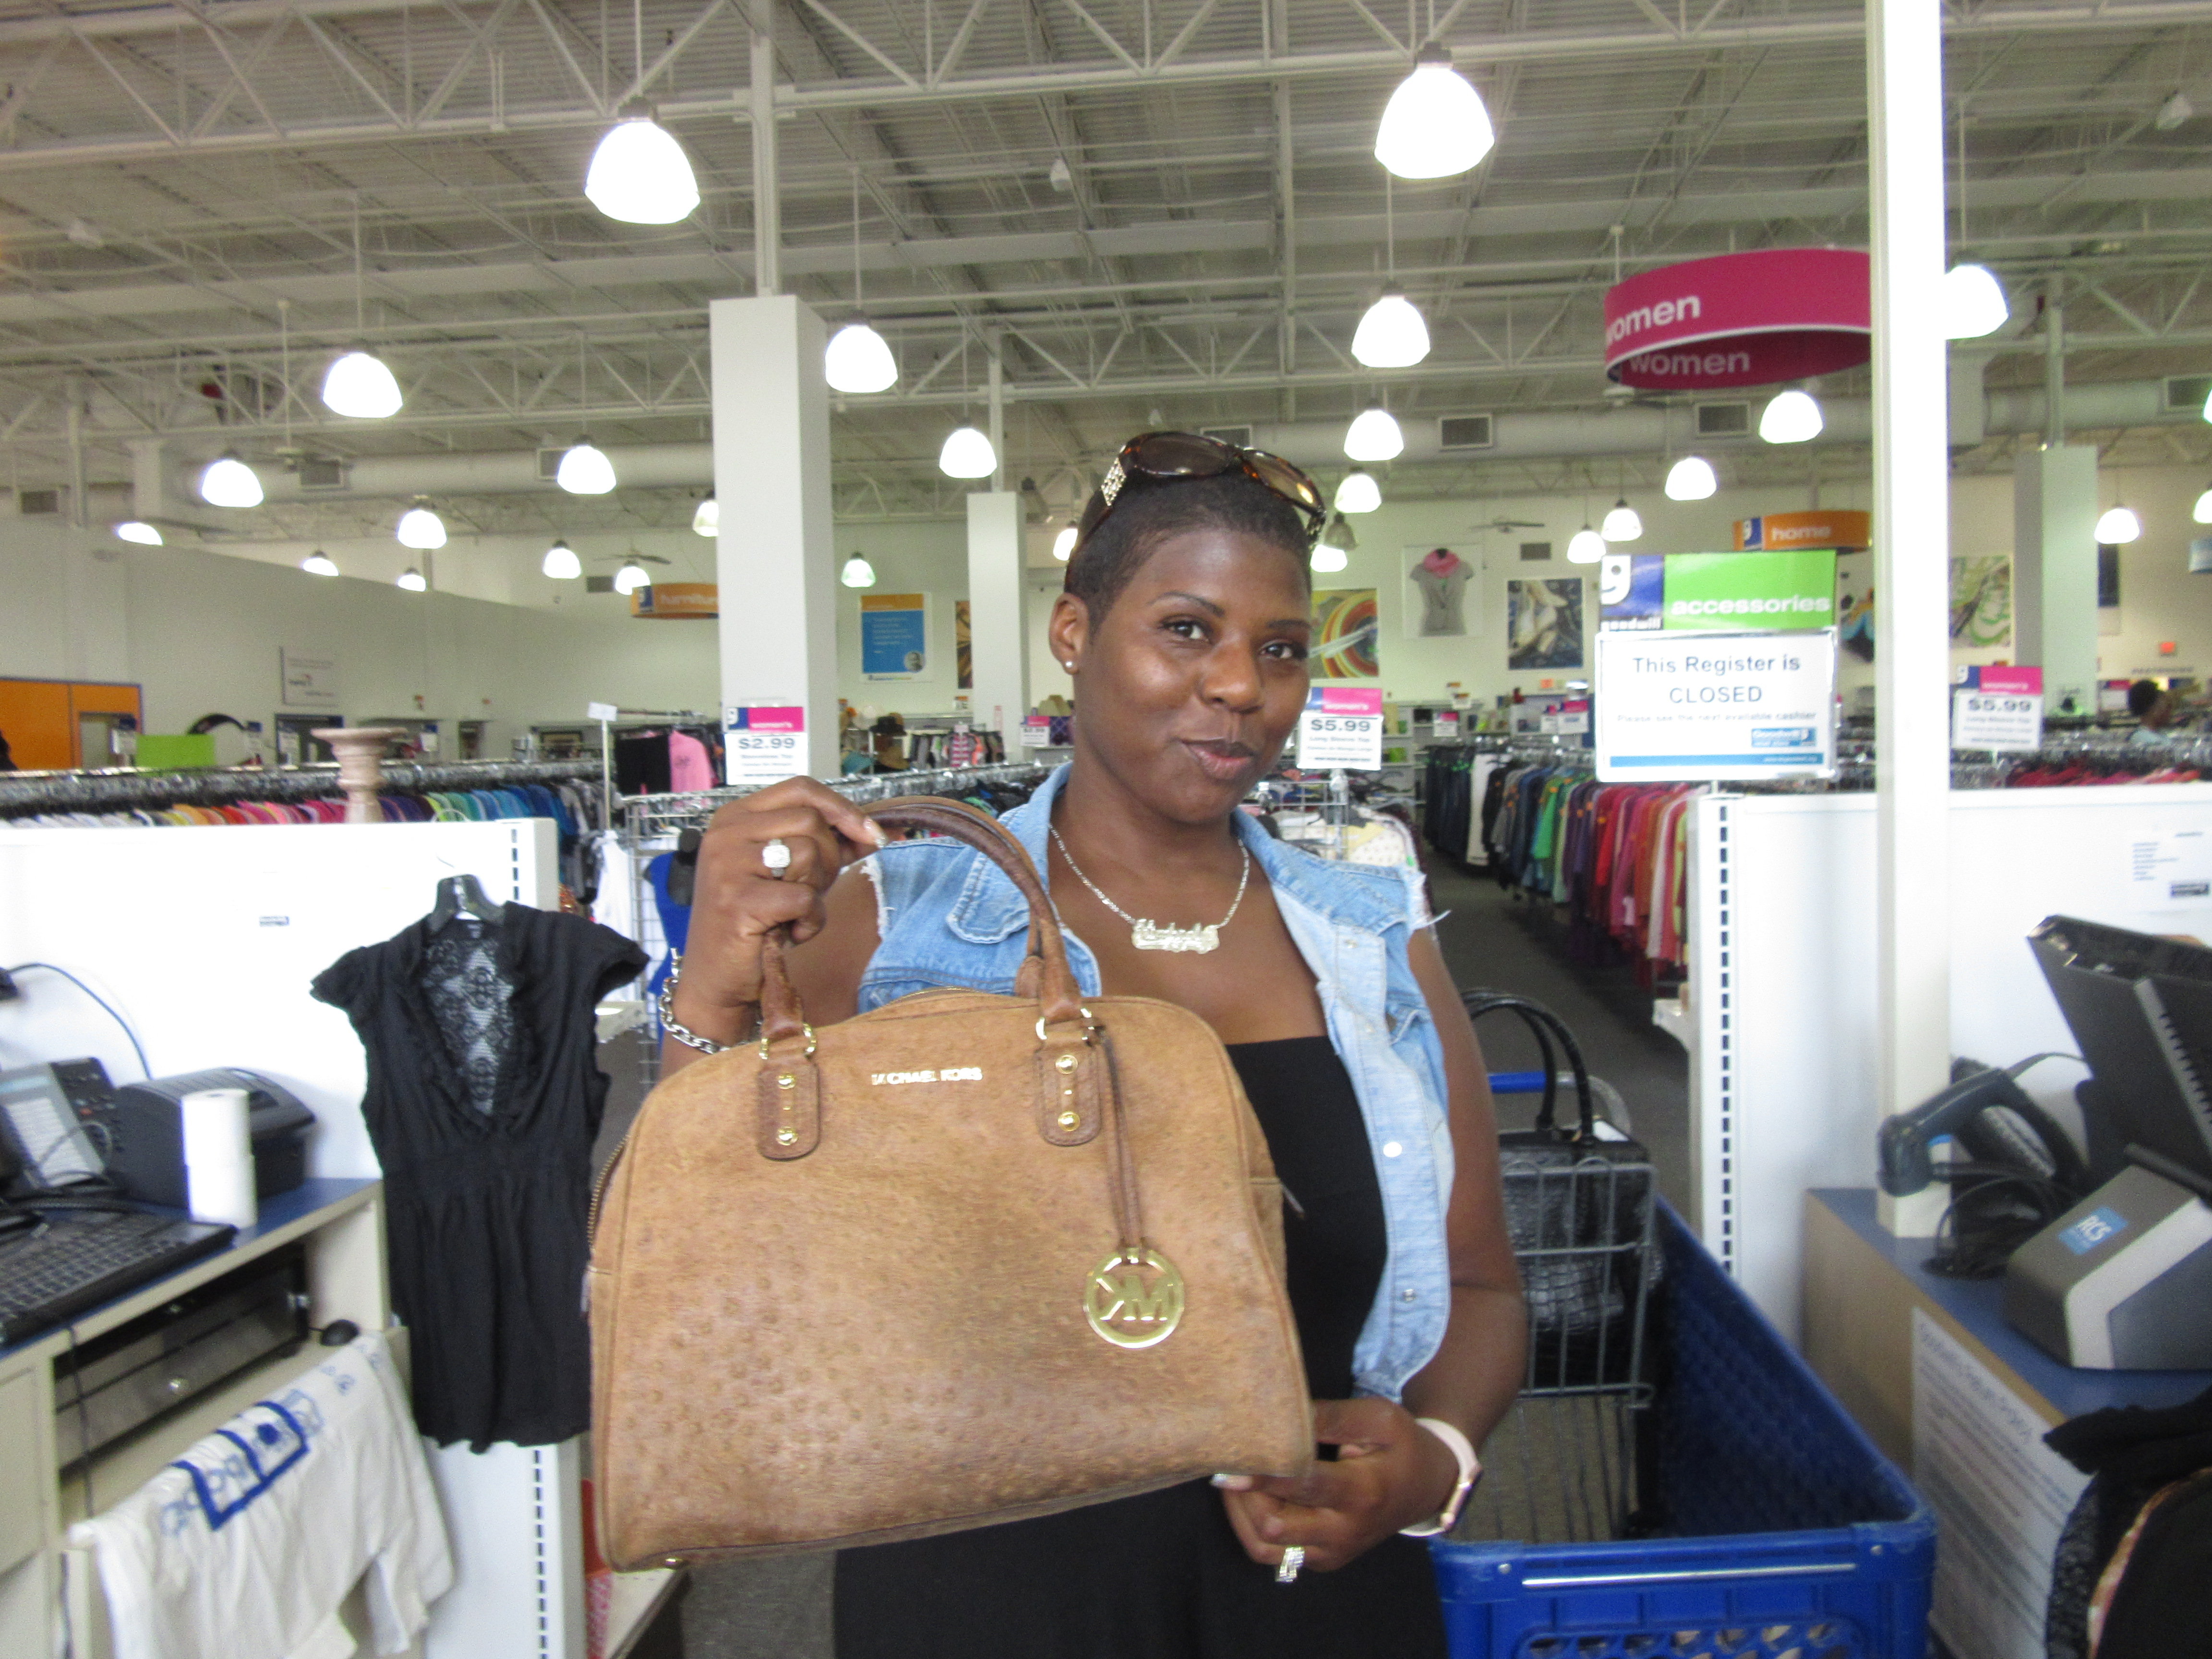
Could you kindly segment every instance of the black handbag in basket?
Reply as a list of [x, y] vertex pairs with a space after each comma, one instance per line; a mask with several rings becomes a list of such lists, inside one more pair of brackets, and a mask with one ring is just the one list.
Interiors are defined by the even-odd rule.
[[[1500, 1134], [1500, 1163], [1507, 1225], [1521, 1272], [1529, 1322], [1529, 1387], [1553, 1390], [1631, 1382], [1638, 1376], [1644, 1301], [1661, 1271], [1654, 1239], [1655, 1172], [1645, 1148], [1632, 1139], [1601, 1136], [1586, 1062], [1571, 1031], [1550, 1010], [1528, 998], [1479, 989], [1463, 994], [1470, 1018], [1509, 1010], [1522, 1021], [1535, 1040], [1544, 1075], [1543, 1096], [1534, 1128]], [[1564, 1054], [1580, 1106], [1577, 1125], [1570, 1131], [1557, 1125], [1559, 1055]]]

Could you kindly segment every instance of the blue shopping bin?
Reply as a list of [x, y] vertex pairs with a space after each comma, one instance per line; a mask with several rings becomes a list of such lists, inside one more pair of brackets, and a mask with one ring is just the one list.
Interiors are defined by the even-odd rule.
[[1660, 1205], [1658, 1224], [1667, 1269], [1652, 1314], [1657, 1388], [1645, 1429], [1653, 1535], [1626, 1541], [1540, 1545], [1437, 1542], [1432, 1547], [1453, 1659], [1923, 1659], [1936, 1538], [1927, 1505], [1668, 1207]]

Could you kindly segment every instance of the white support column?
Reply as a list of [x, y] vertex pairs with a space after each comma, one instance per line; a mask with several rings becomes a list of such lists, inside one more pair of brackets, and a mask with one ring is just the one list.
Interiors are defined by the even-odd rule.
[[837, 765], [836, 621], [828, 391], [823, 371], [826, 331], [820, 317], [791, 295], [715, 300], [709, 306], [715, 495], [723, 507], [721, 532], [715, 541], [722, 706], [804, 704], [807, 720], [806, 770], [814, 776], [835, 777]]
[[751, 36], [750, 66], [750, 106], [751, 113], [756, 256], [756, 295], [764, 296], [776, 294], [781, 289], [780, 251], [781, 235], [777, 118], [775, 89], [775, 57], [773, 34], [763, 30]]
[[1001, 732], [1010, 760], [1017, 757], [1021, 722], [1029, 708], [1025, 604], [1024, 503], [1019, 494], [1000, 490], [968, 495], [968, 559], [974, 719], [978, 728]]
[[[1939, 324], [1945, 250], [1941, 17], [1927, 0], [1869, 0], [1867, 11], [1872, 247], [1875, 581], [1877, 609], [1877, 813], [1876, 921], [1880, 1105], [1884, 1115], [1908, 1109], [1946, 1085], [1949, 1064], [1948, 939], [1941, 920], [1947, 914], [1949, 665], [1946, 344]], [[1931, 1232], [1944, 1195], [1935, 1192], [1932, 1203], [1883, 1201], [1883, 1224], [1906, 1234]]]
[[2043, 668], [2047, 710], [2059, 713], [2070, 696], [2075, 713], [2094, 713], [2098, 649], [2096, 520], [2098, 516], [2098, 453], [2094, 447], [2060, 446], [2026, 450], [2015, 456], [2014, 576], [2017, 661]]

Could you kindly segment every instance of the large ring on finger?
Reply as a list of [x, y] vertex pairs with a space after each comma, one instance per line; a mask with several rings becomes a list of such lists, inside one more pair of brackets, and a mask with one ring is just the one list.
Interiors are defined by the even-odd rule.
[[1304, 1547], [1293, 1545], [1285, 1548], [1276, 1570], [1275, 1578], [1278, 1584], [1289, 1584], [1297, 1579], [1303, 1567], [1306, 1553]]
[[792, 850], [784, 840], [779, 837], [769, 840], [761, 849], [762, 862], [772, 878], [781, 879], [793, 862]]

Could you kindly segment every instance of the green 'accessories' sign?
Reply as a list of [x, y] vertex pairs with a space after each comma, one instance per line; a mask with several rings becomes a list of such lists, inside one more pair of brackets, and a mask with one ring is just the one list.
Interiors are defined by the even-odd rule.
[[1832, 626], [1836, 619], [1835, 554], [1829, 550], [1670, 555], [1665, 558], [1662, 626], [1668, 630], [1815, 629]]

